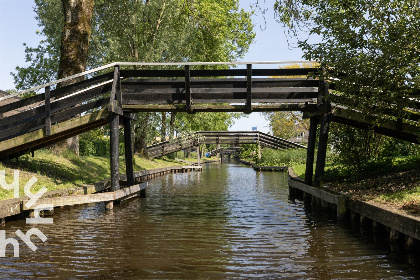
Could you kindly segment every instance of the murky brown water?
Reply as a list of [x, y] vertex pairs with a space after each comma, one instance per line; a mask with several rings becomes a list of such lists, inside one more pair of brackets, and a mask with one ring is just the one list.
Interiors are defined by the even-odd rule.
[[[267, 172], [256, 173], [252, 168], [232, 164], [212, 165], [201, 173], [172, 174], [152, 180], [149, 184], [148, 197], [144, 199], [135, 199], [118, 206], [110, 213], [105, 212], [103, 203], [60, 209], [54, 214], [54, 224], [37, 226], [49, 239], [44, 243], [34, 237], [33, 241], [39, 247], [35, 253], [21, 242], [20, 258], [11, 258], [12, 252], [7, 252], [7, 258], [0, 258], [0, 278], [79, 278], [182, 279], [407, 279], [416, 279], [420, 271], [413, 266], [389, 257], [387, 251], [375, 249], [370, 244], [331, 222], [314, 220], [310, 215], [306, 214], [302, 202], [291, 203], [288, 199], [287, 177], [285, 173]], [[14, 231], [21, 229], [24, 233], [31, 228], [24, 220], [6, 224], [7, 237], [15, 237]]]

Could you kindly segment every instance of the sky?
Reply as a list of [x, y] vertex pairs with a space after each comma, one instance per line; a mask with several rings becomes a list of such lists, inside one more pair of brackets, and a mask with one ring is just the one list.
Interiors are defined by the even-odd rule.
[[[35, 48], [42, 38], [35, 32], [39, 30], [33, 9], [35, 5], [33, 0], [1, 0], [0, 5], [0, 90], [14, 89], [13, 77], [9, 73], [15, 71], [15, 66], [25, 66], [25, 60], [24, 43]], [[282, 25], [275, 21], [273, 8], [274, 4], [274, 0], [240, 0], [240, 6], [246, 10], [250, 11], [250, 5], [258, 2], [262, 9], [257, 11], [252, 18], [255, 27], [256, 37], [248, 52], [241, 61], [251, 62], [262, 61], [302, 61], [303, 52], [296, 48], [292, 48], [288, 43]], [[257, 126], [259, 131], [265, 132], [269, 132], [269, 127], [268, 123], [260, 113], [253, 113], [245, 117], [237, 120], [233, 126], [228, 129], [232, 131], [248, 131]]]

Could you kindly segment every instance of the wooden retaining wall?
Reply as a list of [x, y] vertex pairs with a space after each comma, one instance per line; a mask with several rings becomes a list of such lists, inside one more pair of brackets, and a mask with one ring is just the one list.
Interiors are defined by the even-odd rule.
[[[110, 180], [103, 180], [92, 185], [79, 188], [69, 189], [50, 191], [45, 193], [42, 198], [38, 199], [36, 204], [29, 207], [25, 205], [30, 199], [26, 196], [0, 201], [0, 223], [4, 223], [8, 219], [18, 218], [27, 215], [38, 205], [47, 204], [55, 207], [68, 206], [100, 202], [120, 201], [133, 197], [141, 195], [144, 193], [147, 187], [147, 181], [156, 177], [171, 173], [177, 173], [195, 171], [202, 171], [202, 166], [173, 166], [140, 171], [134, 172], [136, 184], [132, 186], [126, 187], [114, 192], [110, 192], [111, 187]], [[121, 175], [122, 183], [126, 181], [126, 175]]]
[[326, 187], [318, 188], [307, 185], [299, 178], [294, 176], [293, 172], [289, 167], [289, 178], [288, 182], [291, 199], [299, 199], [304, 201], [306, 207], [313, 210], [324, 211], [326, 206], [331, 206], [336, 210], [337, 220], [340, 222], [348, 222], [354, 227], [358, 227], [362, 232], [369, 232], [372, 234], [386, 234], [391, 247], [401, 247], [411, 251], [418, 250], [420, 243], [420, 218], [408, 215], [404, 213], [384, 208], [374, 202], [367, 202], [352, 199], [346, 195], [336, 193]]

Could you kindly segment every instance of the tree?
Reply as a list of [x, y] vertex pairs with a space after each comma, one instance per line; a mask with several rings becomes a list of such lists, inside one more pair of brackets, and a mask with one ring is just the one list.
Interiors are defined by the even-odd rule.
[[295, 137], [303, 133], [307, 133], [309, 129], [309, 120], [302, 119], [302, 112], [279, 112], [274, 112], [264, 113], [265, 118], [269, 121], [270, 129], [274, 136], [280, 137], [285, 139], [289, 139]]
[[[89, 55], [87, 59], [88, 69], [116, 61], [137, 61], [158, 62], [191, 61], [232, 61], [242, 56], [247, 50], [255, 35], [252, 31], [253, 26], [249, 14], [239, 8], [238, 0], [226, 0], [222, 1], [208, 0], [203, 1], [165, 0], [143, 1], [119, 0], [114, 1], [96, 0], [94, 10], [91, 29], [92, 33], [89, 46]], [[55, 27], [57, 18], [57, 5], [51, 0], [36, 0], [36, 10], [40, 25], [44, 29], [40, 32], [48, 38], [36, 48], [26, 48], [27, 60], [31, 64], [27, 68], [19, 67], [14, 75], [16, 84], [19, 89], [55, 79], [58, 65], [54, 63], [59, 47], [58, 33]], [[148, 139], [157, 133], [149, 125], [159, 119], [159, 114], [151, 113], [140, 114], [136, 126], [136, 146], [140, 151], [144, 149]]]
[[[94, 0], [62, 0], [64, 19], [64, 26], [61, 38], [60, 49], [60, 61], [58, 69], [58, 79], [67, 77], [86, 71], [89, 46], [89, 41], [91, 34], [91, 21], [93, 13], [94, 4]], [[77, 154], [79, 154], [79, 136], [74, 136], [64, 141], [54, 145], [55, 149], [69, 148]], [[73, 78], [57, 85], [57, 87], [61, 87], [82, 81], [83, 81], [84, 77]]]
[[407, 106], [412, 106], [413, 101], [412, 97], [418, 96], [420, 88], [420, 38], [417, 31], [420, 21], [420, 8], [418, 0], [385, 0], [375, 1], [359, 0], [341, 1], [329, 0], [325, 1], [305, 0], [284, 1], [277, 0], [275, 6], [280, 21], [296, 31], [305, 26], [310, 34], [316, 35], [321, 38], [321, 42], [313, 43], [307, 39], [299, 42], [299, 46], [304, 50], [306, 59], [319, 61], [325, 64], [327, 78], [339, 78], [336, 82], [336, 91], [348, 99], [348, 106], [370, 113], [382, 115], [385, 110], [395, 109], [400, 117], [407, 113], [403, 108]]

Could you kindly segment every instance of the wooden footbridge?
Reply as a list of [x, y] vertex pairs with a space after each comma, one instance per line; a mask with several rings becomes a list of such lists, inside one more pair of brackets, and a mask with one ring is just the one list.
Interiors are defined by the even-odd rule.
[[154, 144], [147, 147], [147, 152], [150, 157], [157, 157], [166, 155], [178, 151], [195, 147], [204, 144], [215, 144], [219, 150], [221, 145], [238, 146], [246, 144], [256, 144], [262, 147], [267, 147], [275, 149], [287, 149], [306, 148], [306, 147], [278, 137], [273, 136], [257, 131], [201, 131], [186, 137], [175, 139]]
[[[317, 69], [310, 68], [294, 69], [256, 69], [254, 65], [265, 64], [280, 64], [279, 62], [249, 63], [120, 63], [111, 64], [26, 90], [17, 94], [0, 98], [0, 160], [16, 157], [29, 151], [33, 151], [106, 124], [110, 124], [111, 152], [111, 183], [113, 191], [119, 189], [119, 168], [118, 155], [120, 122], [124, 125], [126, 166], [128, 186], [133, 184], [131, 137], [131, 120], [135, 117], [133, 113], [150, 111], [181, 112], [193, 113], [198, 112], [231, 112], [302, 111], [311, 121], [308, 149], [307, 172], [307, 182], [312, 183], [315, 144], [317, 125], [321, 123], [315, 178], [315, 185], [321, 181], [325, 162], [329, 122], [335, 121], [359, 127], [373, 129], [377, 132], [418, 143], [419, 126], [399, 119], [382, 126], [377, 125], [378, 116], [361, 117], [358, 110], [350, 109], [338, 99], [328, 103], [328, 83], [320, 79], [313, 79], [311, 74], [317, 73]], [[85, 77], [84, 81], [59, 88], [60, 83], [77, 77]], [[418, 116], [420, 105], [416, 108], [410, 108], [414, 117]], [[230, 65], [238, 68], [219, 70], [210, 69], [220, 67], [228, 68]], [[43, 93], [35, 94], [39, 89], [43, 89]], [[303, 75], [305, 78], [289, 78]], [[17, 99], [17, 95], [25, 97]]]

